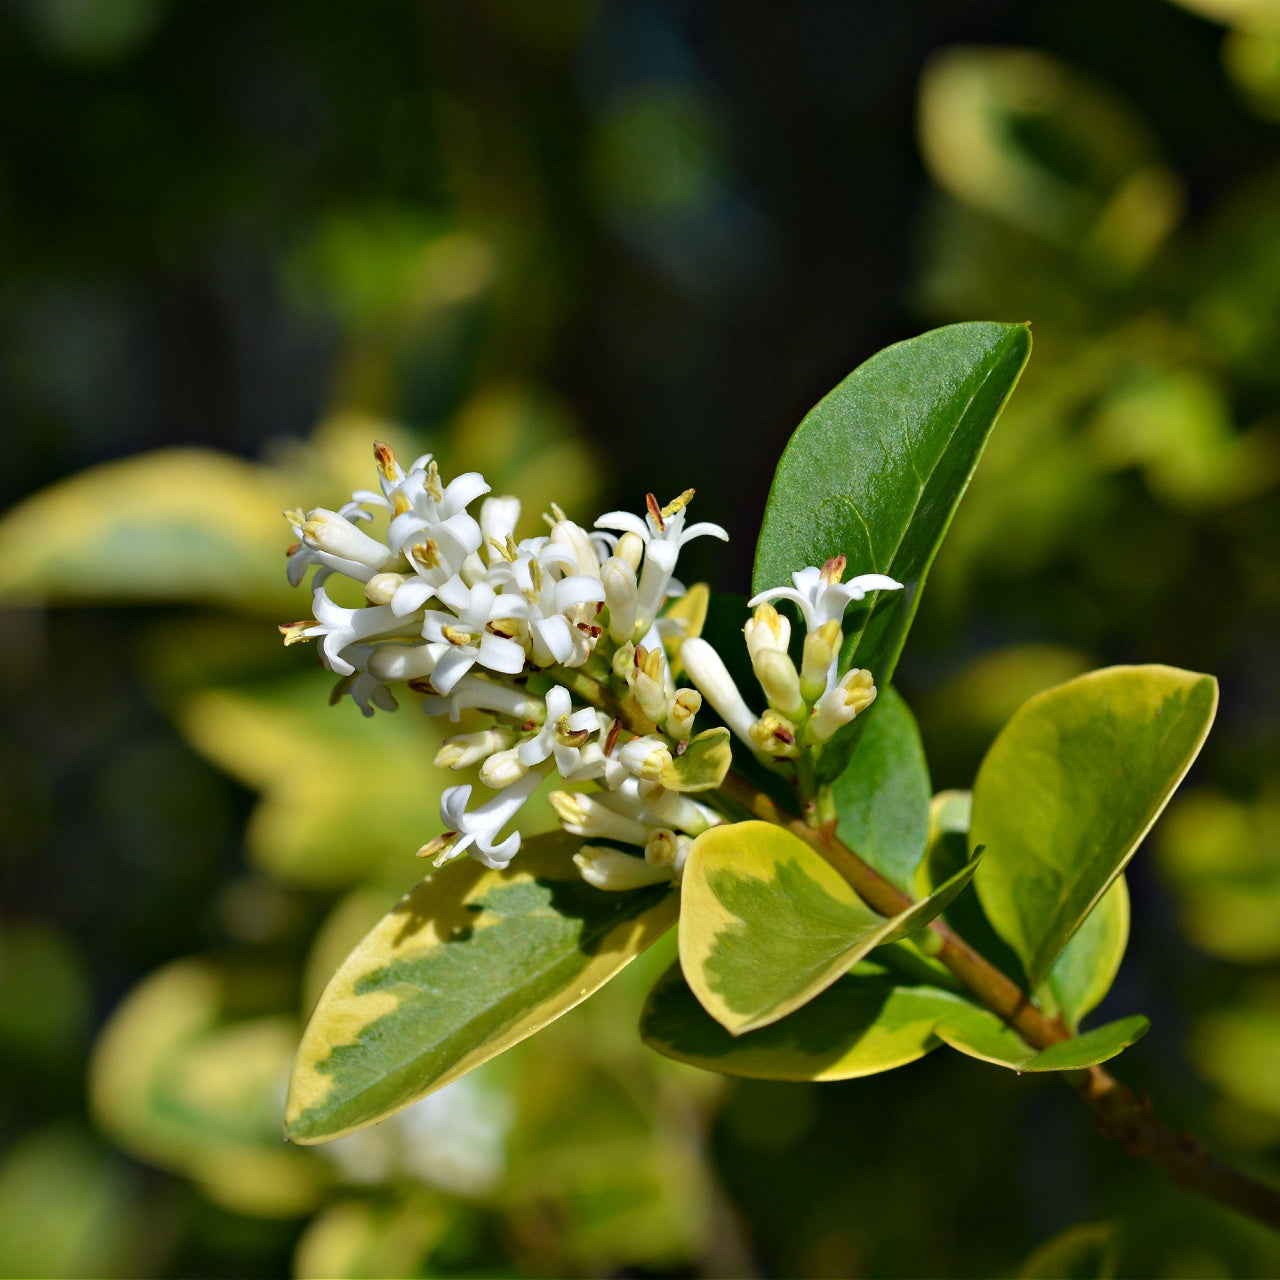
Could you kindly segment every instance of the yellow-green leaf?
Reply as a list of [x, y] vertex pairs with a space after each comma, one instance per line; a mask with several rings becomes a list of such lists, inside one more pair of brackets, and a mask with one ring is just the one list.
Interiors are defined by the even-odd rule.
[[965, 1004], [937, 1022], [935, 1035], [963, 1054], [1019, 1072], [1050, 1072], [1082, 1069], [1109, 1060], [1146, 1034], [1150, 1026], [1149, 1020], [1139, 1014], [1109, 1023], [1040, 1051], [1029, 1046], [991, 1011]]
[[664, 932], [675, 920], [678, 896], [664, 885], [623, 893], [604, 893], [584, 883], [571, 859], [581, 842], [561, 832], [530, 839], [506, 871], [493, 871], [468, 858], [449, 865], [420, 884], [369, 933], [329, 982], [307, 1027], [295, 1061], [286, 1116], [288, 1137], [300, 1143], [321, 1142], [377, 1121], [507, 1049], [580, 1003]]
[[826, 860], [796, 836], [774, 824], [752, 821], [715, 827], [699, 836], [691, 846], [684, 872], [679, 932], [680, 962], [686, 978], [701, 1004], [720, 1024], [735, 1035], [768, 1025], [814, 998], [875, 947], [926, 926], [965, 885], [976, 867], [976, 859], [927, 898], [892, 918], [873, 912]]
[[729, 730], [723, 726], [703, 731], [689, 740], [685, 751], [673, 757], [671, 763], [662, 771], [661, 784], [673, 791], [692, 792], [714, 789], [722, 783], [732, 764], [732, 750]]
[[880, 967], [869, 963], [840, 978], [819, 996], [784, 1019], [739, 1036], [732, 1035], [703, 1009], [675, 965], [653, 987], [642, 1016], [641, 1033], [648, 1046], [668, 1057], [723, 1074], [776, 1080], [827, 1081], [853, 1078], [889, 1070], [920, 1058], [941, 1043], [932, 1031], [939, 1018], [964, 1005], [963, 997], [928, 985], [898, 985]]
[[1217, 684], [1211, 677], [1164, 666], [1115, 667], [1092, 672], [1034, 696], [1015, 713], [988, 752], [975, 781], [970, 842], [987, 848], [987, 856], [975, 882], [982, 905], [994, 928], [1018, 954], [1033, 984], [1039, 984], [1062, 949], [1125, 866], [1198, 753], [1211, 725], [1217, 702]]

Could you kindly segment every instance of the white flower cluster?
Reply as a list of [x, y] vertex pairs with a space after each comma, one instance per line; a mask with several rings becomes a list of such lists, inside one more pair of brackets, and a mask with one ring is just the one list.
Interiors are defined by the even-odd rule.
[[[465, 473], [445, 485], [430, 454], [404, 470], [386, 445], [377, 444], [379, 491], [357, 491], [341, 509], [287, 512], [297, 541], [290, 549], [289, 578], [297, 586], [313, 564], [313, 619], [281, 626], [287, 644], [316, 638], [323, 663], [342, 677], [335, 695], [350, 694], [366, 714], [397, 705], [387, 684], [401, 681], [425, 696], [424, 711], [458, 722], [464, 710], [488, 712], [495, 725], [446, 740], [436, 763], [455, 770], [479, 764], [480, 780], [496, 794], [471, 809], [472, 786], [448, 787], [441, 802], [447, 833], [423, 848], [439, 864], [465, 852], [495, 869], [505, 866], [520, 847], [520, 833], [500, 834], [540, 783], [553, 772], [570, 784], [597, 783], [604, 795], [555, 792], [550, 799], [569, 832], [643, 847], [645, 860], [612, 849], [584, 847], [577, 860], [587, 880], [606, 888], [628, 888], [676, 877], [691, 838], [719, 819], [714, 811], [663, 784], [664, 774], [689, 738], [701, 699], [694, 690], [676, 688], [663, 641], [683, 639], [682, 624], [659, 616], [666, 600], [685, 591], [673, 576], [680, 549], [693, 538], [707, 534], [727, 541], [725, 529], [710, 523], [685, 526], [691, 489], [664, 508], [650, 495], [645, 517], [609, 511], [589, 533], [556, 508], [547, 535], [515, 541], [519, 500], [493, 496], [480, 473]], [[650, 732], [625, 732], [620, 722], [594, 705], [575, 705], [568, 687], [575, 675], [590, 682], [602, 676], [626, 687]], [[334, 573], [361, 582], [366, 604], [348, 609], [332, 600], [326, 582]], [[359, 527], [385, 511], [388, 525], [381, 540]], [[467, 509], [483, 496], [477, 518]], [[528, 682], [540, 672], [541, 693]]]
[[[853, 670], [838, 678], [841, 619], [847, 605], [871, 591], [900, 588], [893, 579], [871, 573], [842, 584], [844, 557], [793, 574], [795, 587], [763, 592], [744, 631], [753, 668], [769, 705], [762, 715], [752, 713], [715, 650], [698, 636], [698, 610], [662, 612], [684, 589], [673, 576], [681, 547], [699, 535], [728, 539], [724, 529], [710, 522], [686, 526], [687, 491], [663, 508], [648, 494], [646, 515], [606, 512], [588, 532], [554, 507], [547, 535], [515, 541], [520, 505], [516, 498], [491, 496], [483, 476], [471, 471], [444, 484], [430, 454], [403, 469], [387, 446], [378, 443], [379, 491], [357, 491], [343, 508], [286, 512], [297, 538], [289, 557], [289, 580], [297, 586], [313, 564], [313, 619], [281, 626], [287, 644], [316, 638], [323, 664], [341, 676], [335, 697], [349, 693], [366, 715], [397, 706], [388, 684], [402, 681], [423, 696], [423, 710], [457, 723], [465, 710], [488, 713], [489, 726], [446, 739], [435, 763], [454, 770], [478, 766], [480, 781], [494, 793], [474, 806], [469, 783], [445, 789], [440, 812], [446, 831], [419, 851], [439, 864], [466, 853], [492, 868], [505, 868], [521, 845], [511, 820], [543, 781], [554, 774], [572, 787], [549, 796], [565, 831], [609, 845], [584, 845], [574, 858], [585, 879], [603, 889], [627, 889], [678, 878], [691, 840], [723, 818], [692, 795], [719, 785], [731, 757], [724, 729], [694, 736], [694, 722], [704, 696], [746, 745], [764, 762], [791, 760], [826, 741], [876, 697], [870, 672]], [[790, 624], [767, 601], [781, 597], [797, 603], [808, 627], [799, 671], [789, 654]], [[326, 586], [334, 573], [362, 583], [365, 603], [352, 609], [336, 603]], [[387, 518], [381, 539], [359, 527], [380, 512]], [[679, 666], [695, 687], [676, 685]], [[642, 859], [615, 846], [644, 850]]]

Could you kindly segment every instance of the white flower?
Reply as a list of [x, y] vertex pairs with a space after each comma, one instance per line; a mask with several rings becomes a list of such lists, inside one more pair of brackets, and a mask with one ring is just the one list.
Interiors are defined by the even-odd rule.
[[514, 731], [506, 727], [492, 727], [471, 733], [458, 735], [446, 739], [437, 752], [433, 762], [436, 766], [458, 770], [481, 762], [496, 753], [510, 748], [515, 740]]
[[412, 633], [403, 619], [396, 616], [388, 606], [372, 606], [350, 609], [335, 605], [322, 585], [315, 588], [313, 595], [314, 623], [293, 623], [280, 627], [287, 645], [311, 638], [321, 638], [321, 650], [324, 664], [339, 674], [350, 675], [357, 669], [343, 652], [353, 644], [374, 639], [405, 636]]
[[520, 688], [479, 675], [467, 674], [454, 684], [447, 695], [430, 695], [424, 698], [423, 707], [425, 713], [432, 716], [447, 715], [451, 722], [457, 723], [464, 710], [475, 709], [506, 717], [517, 722], [536, 721], [545, 708], [543, 702]]
[[759, 593], [748, 602], [751, 607], [780, 598], [792, 601], [800, 608], [809, 631], [814, 631], [830, 620], [839, 621], [850, 603], [862, 600], [868, 592], [880, 590], [901, 590], [904, 584], [884, 575], [872, 573], [858, 576], [845, 583], [840, 581], [846, 565], [846, 558], [841, 555], [827, 561], [822, 568], [806, 567], [792, 574], [793, 588], [775, 588]]
[[685, 640], [681, 650], [681, 660], [689, 677], [702, 695], [713, 707], [725, 723], [740, 739], [754, 750], [756, 746], [751, 736], [751, 728], [759, 718], [748, 706], [718, 652], [706, 641], [697, 636]]
[[573, 860], [584, 880], [597, 889], [622, 892], [673, 880], [673, 867], [656, 865], [643, 858], [612, 848], [584, 845], [574, 855]]
[[494, 605], [498, 595], [486, 581], [469, 588], [457, 577], [439, 589], [438, 596], [453, 612], [426, 610], [422, 625], [422, 635], [428, 642], [447, 644], [431, 674], [432, 685], [442, 694], [448, 694], [455, 684], [477, 663], [489, 670], [502, 674], [516, 675], [523, 669], [526, 655], [523, 646], [508, 637], [498, 635], [487, 629], [489, 622], [496, 617]]
[[648, 512], [644, 520], [630, 512], [614, 511], [600, 516], [595, 523], [598, 528], [620, 530], [624, 535], [631, 534], [643, 541], [644, 559], [639, 581], [637, 609], [639, 627], [646, 629], [659, 612], [667, 594], [683, 590], [672, 578], [680, 551], [687, 542], [699, 536], [713, 536], [727, 542], [729, 536], [721, 525], [705, 522], [685, 528], [687, 505], [695, 493], [690, 488], [665, 507], [660, 508], [653, 494], [646, 495]]
[[532, 539], [522, 543], [515, 561], [494, 566], [493, 580], [506, 582], [493, 607], [493, 617], [523, 620], [529, 625], [532, 663], [540, 668], [553, 665], [580, 666], [588, 656], [597, 631], [589, 622], [604, 599], [604, 587], [599, 577], [584, 573], [560, 577], [561, 570], [576, 563], [567, 549], [546, 539]]
[[871, 672], [864, 669], [855, 669], [846, 673], [839, 682], [821, 696], [815, 707], [808, 726], [809, 737], [820, 745], [829, 740], [839, 728], [848, 723], [874, 702], [877, 692]]
[[[499, 842], [498, 834], [514, 817], [542, 780], [541, 772], [531, 770], [476, 809], [468, 812], [467, 807], [473, 788], [468, 784], [447, 788], [442, 795], [441, 820], [455, 835], [437, 855], [436, 866], [469, 851], [472, 857], [493, 869], [504, 869], [521, 846], [521, 835], [515, 831]], [[434, 851], [433, 844], [425, 848]]]
[[542, 726], [535, 735], [519, 743], [514, 749], [521, 764], [527, 769], [554, 756], [556, 769], [565, 779], [575, 775], [582, 765], [582, 750], [591, 735], [600, 732], [600, 717], [594, 709], [586, 708], [573, 712], [569, 692], [560, 686], [553, 686], [546, 695], [546, 713]]
[[648, 841], [652, 825], [642, 820], [643, 807], [624, 792], [609, 792], [595, 795], [577, 792], [555, 791], [548, 798], [564, 829], [572, 834], [589, 838], [607, 839], [643, 848]]
[[292, 586], [299, 585], [309, 566], [314, 563], [322, 566], [316, 586], [331, 572], [338, 572], [361, 581], [366, 581], [395, 558], [387, 546], [359, 530], [353, 522], [364, 514], [351, 503], [338, 512], [319, 507], [305, 514], [300, 511], [285, 512], [299, 543], [290, 551], [287, 576]]

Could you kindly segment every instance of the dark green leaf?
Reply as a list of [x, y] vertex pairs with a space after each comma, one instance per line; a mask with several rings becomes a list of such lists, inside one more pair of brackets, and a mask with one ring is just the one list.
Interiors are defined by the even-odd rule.
[[[886, 573], [904, 584], [904, 590], [878, 593], [847, 617], [841, 670], [854, 665], [870, 669], [881, 687], [888, 685], [917, 606], [926, 573], [976, 465], [988, 435], [1030, 352], [1030, 332], [1024, 324], [970, 323], [945, 327], [890, 347], [866, 361], [810, 411], [795, 432], [780, 461], [766, 507], [755, 558], [753, 592], [791, 585], [791, 573], [844, 553], [850, 576], [871, 572]], [[838, 776], [856, 735], [857, 720], [825, 752], [827, 777]]]
[[894, 688], [881, 691], [875, 709], [845, 771], [833, 782], [832, 791], [838, 814], [838, 836], [861, 857], [904, 892], [913, 893], [915, 874], [924, 855], [929, 833], [930, 787], [927, 764], [914, 717]]

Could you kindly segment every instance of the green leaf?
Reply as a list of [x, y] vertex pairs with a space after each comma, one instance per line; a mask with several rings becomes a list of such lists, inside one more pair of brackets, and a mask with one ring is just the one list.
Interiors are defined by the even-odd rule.
[[455, 862], [422, 882], [366, 936], [330, 981], [304, 1033], [295, 1062], [286, 1112], [287, 1135], [300, 1144], [324, 1141], [375, 1122], [491, 1058], [574, 1007], [613, 976], [674, 923], [679, 897], [664, 885], [625, 893], [604, 893], [584, 883], [571, 859], [581, 842], [560, 832], [529, 839], [508, 869], [495, 872], [468, 858]]
[[848, 765], [832, 786], [832, 795], [837, 809], [839, 838], [899, 889], [911, 893], [916, 872], [927, 848], [930, 814], [930, 782], [924, 752], [914, 717], [895, 689], [887, 688], [878, 695], [876, 715], [870, 718]]
[[811, 1002], [778, 1022], [735, 1037], [706, 1012], [675, 965], [653, 987], [641, 1018], [641, 1034], [646, 1044], [665, 1056], [709, 1070], [737, 1076], [794, 1081], [825, 1081], [845, 1079], [886, 1071], [920, 1058], [940, 1044], [932, 1030], [939, 1018], [965, 1003], [961, 997], [931, 986], [896, 984], [880, 967], [869, 962], [841, 978]]
[[663, 769], [660, 781], [664, 787], [677, 792], [694, 792], [714, 789], [722, 783], [732, 764], [732, 752], [729, 729], [722, 727], [704, 730], [689, 740], [683, 753], [673, 756], [671, 763]]
[[813, 999], [874, 948], [925, 927], [967, 883], [976, 868], [976, 859], [929, 897], [891, 918], [872, 911], [833, 867], [803, 841], [785, 829], [766, 822], [749, 821], [715, 827], [699, 836], [690, 848], [683, 875], [679, 935], [680, 962], [689, 984], [706, 1010], [735, 1036], [773, 1022]]
[[1103, 1222], [1076, 1225], [1061, 1232], [1037, 1248], [1022, 1264], [1017, 1274], [1017, 1280], [1108, 1280], [1115, 1275], [1120, 1246], [1117, 1229], [1114, 1224]]
[[1059, 953], [1123, 869], [1199, 751], [1217, 709], [1217, 684], [1211, 677], [1164, 666], [1114, 667], [1086, 674], [1033, 697], [1017, 711], [995, 741], [980, 768], [974, 790], [970, 842], [989, 851], [975, 882], [983, 907], [994, 928], [1018, 954], [1032, 983], [1038, 986]]
[[993, 1013], [972, 1005], [965, 1005], [948, 1014], [936, 1024], [935, 1035], [965, 1055], [1021, 1072], [1044, 1072], [1082, 1069], [1111, 1059], [1146, 1034], [1151, 1024], [1146, 1017], [1135, 1015], [1093, 1029], [1079, 1036], [1059, 1042], [1042, 1051], [1030, 1047]]
[[[844, 553], [850, 574], [886, 573], [904, 584], [904, 590], [878, 593], [848, 617], [840, 670], [856, 665], [871, 670], [881, 688], [888, 685], [915, 612], [925, 576], [981, 454], [982, 448], [1029, 355], [1031, 339], [1026, 325], [972, 322], [938, 329], [881, 351], [858, 368], [811, 410], [792, 436], [775, 473], [759, 537], [752, 580], [754, 592], [791, 585], [791, 573]], [[841, 745], [824, 753], [828, 778], [838, 775], [856, 736], [853, 725], [832, 741]]]
[[1121, 875], [1115, 880], [1054, 961], [1036, 994], [1042, 1006], [1058, 1012], [1073, 1031], [1084, 1016], [1098, 1005], [1110, 989], [1126, 950], [1129, 935], [1130, 905], [1125, 877]]

